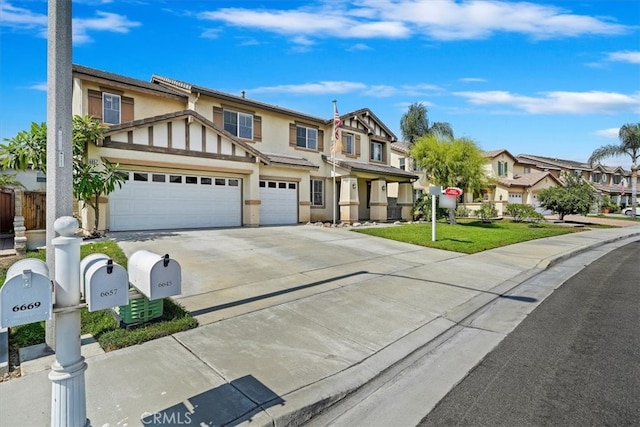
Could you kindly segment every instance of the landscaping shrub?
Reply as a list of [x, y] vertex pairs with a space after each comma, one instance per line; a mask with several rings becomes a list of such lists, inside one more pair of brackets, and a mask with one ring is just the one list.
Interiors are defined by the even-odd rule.
[[512, 216], [514, 222], [526, 222], [537, 223], [544, 220], [544, 216], [535, 210], [534, 206], [527, 204], [508, 204], [505, 209], [505, 213], [510, 216]]

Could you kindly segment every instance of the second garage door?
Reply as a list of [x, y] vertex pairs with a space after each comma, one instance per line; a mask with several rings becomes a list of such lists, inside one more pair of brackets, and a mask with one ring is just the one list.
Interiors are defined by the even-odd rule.
[[263, 180], [259, 181], [260, 191], [260, 225], [275, 225], [298, 224], [298, 206], [297, 183], [291, 182]]
[[116, 231], [219, 227], [242, 226], [241, 179], [237, 178], [211, 177], [162, 173], [138, 172], [126, 172], [129, 178], [121, 188], [115, 190], [109, 197], [109, 230]]

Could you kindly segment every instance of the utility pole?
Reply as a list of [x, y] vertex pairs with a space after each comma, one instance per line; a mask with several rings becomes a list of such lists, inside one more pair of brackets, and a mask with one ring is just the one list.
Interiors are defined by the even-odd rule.
[[[47, 125], [46, 218], [46, 254], [47, 264], [51, 277], [55, 277], [55, 259], [52, 241], [56, 236], [54, 225], [56, 219], [65, 216], [72, 216], [73, 211], [72, 176], [73, 161], [72, 154], [72, 11], [71, 0], [48, 0], [47, 85]], [[55, 318], [46, 324], [46, 342], [55, 351]]]

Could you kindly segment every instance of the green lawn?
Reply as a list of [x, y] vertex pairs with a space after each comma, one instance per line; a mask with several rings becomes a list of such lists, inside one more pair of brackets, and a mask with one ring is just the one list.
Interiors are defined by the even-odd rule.
[[525, 241], [582, 231], [585, 229], [544, 223], [534, 225], [527, 223], [517, 223], [506, 219], [489, 223], [471, 220], [458, 220], [458, 224], [452, 225], [441, 222], [436, 222], [436, 241], [432, 242], [432, 223], [411, 224], [374, 228], [361, 228], [353, 230], [361, 233], [428, 247], [469, 254]]
[[[163, 303], [163, 316], [147, 325], [130, 329], [119, 328], [119, 325], [109, 310], [91, 312], [83, 308], [81, 314], [82, 334], [92, 334], [106, 352], [128, 346], [137, 344], [181, 331], [197, 327], [197, 321], [193, 318], [179, 305], [167, 297]], [[10, 346], [23, 347], [41, 343], [45, 341], [45, 322], [39, 322], [30, 324], [12, 327], [10, 333]], [[81, 245], [81, 258], [94, 253], [103, 253], [125, 268], [127, 267], [127, 259], [125, 255], [114, 241], [105, 241]], [[45, 250], [27, 252], [26, 256], [45, 260]], [[0, 266], [0, 286], [4, 283], [6, 272], [10, 266], [3, 262]]]

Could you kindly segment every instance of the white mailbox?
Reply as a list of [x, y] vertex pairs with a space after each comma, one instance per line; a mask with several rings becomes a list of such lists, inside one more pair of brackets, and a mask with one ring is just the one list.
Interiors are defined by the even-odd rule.
[[83, 289], [88, 308], [90, 312], [129, 304], [129, 283], [127, 271], [121, 266], [104, 254], [93, 254], [84, 258], [81, 263], [81, 285]]
[[8, 269], [5, 282], [0, 291], [0, 327], [9, 327], [51, 319], [53, 305], [52, 298], [53, 289], [51, 281], [48, 276], [48, 267], [43, 261], [36, 259], [24, 259], [15, 263]]
[[130, 258], [128, 263], [129, 267], [129, 279], [131, 283], [136, 289], [150, 300], [155, 300], [175, 295], [181, 294], [181, 268], [178, 262], [167, 255], [162, 256], [146, 250], [142, 250], [134, 253]]

